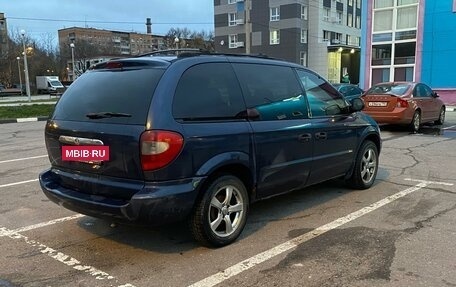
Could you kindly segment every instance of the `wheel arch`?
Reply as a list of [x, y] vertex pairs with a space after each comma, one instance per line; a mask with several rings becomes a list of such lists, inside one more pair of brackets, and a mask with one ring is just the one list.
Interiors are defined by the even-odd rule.
[[204, 194], [205, 190], [210, 184], [214, 180], [222, 174], [229, 174], [239, 178], [246, 188], [249, 198], [249, 202], [255, 199], [255, 181], [248, 155], [241, 152], [236, 152], [232, 153], [226, 153], [220, 154], [212, 158], [205, 163], [201, 167], [197, 172], [197, 176], [204, 176], [204, 180], [199, 185], [198, 190], [197, 201], [199, 201]]
[[379, 157], [382, 145], [382, 141], [380, 136], [377, 132], [372, 129], [369, 129], [365, 131], [361, 137], [355, 152], [355, 156], [351, 165], [349, 172], [346, 174], [345, 179], [347, 179], [351, 177], [353, 173], [355, 166], [357, 158], [358, 152], [362, 145], [365, 141], [372, 141], [376, 146], [378, 155]]

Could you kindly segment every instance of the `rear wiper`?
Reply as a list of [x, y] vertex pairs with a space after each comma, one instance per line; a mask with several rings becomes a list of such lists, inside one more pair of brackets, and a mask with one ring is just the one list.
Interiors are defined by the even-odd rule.
[[90, 113], [86, 114], [86, 118], [87, 117], [90, 119], [98, 119], [116, 117], [133, 117], [131, 116], [133, 115], [124, 113], [106, 112], [100, 112], [98, 113]]

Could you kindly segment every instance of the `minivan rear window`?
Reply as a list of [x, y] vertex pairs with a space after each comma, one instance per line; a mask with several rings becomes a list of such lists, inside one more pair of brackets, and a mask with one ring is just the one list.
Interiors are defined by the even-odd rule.
[[150, 68], [144, 69], [130, 69], [96, 70], [85, 73], [76, 80], [63, 95], [57, 104], [54, 112], [53, 119], [58, 120], [81, 121], [128, 124], [145, 124], [149, 108], [154, 91], [160, 79], [164, 72], [164, 69]]

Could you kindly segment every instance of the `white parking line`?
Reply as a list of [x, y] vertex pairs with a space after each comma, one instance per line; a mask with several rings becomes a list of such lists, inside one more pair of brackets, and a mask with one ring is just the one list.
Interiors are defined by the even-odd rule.
[[456, 127], [456, 125], [452, 125], [454, 126], [450, 126], [448, 127], [442, 129], [445, 130], [451, 129]]
[[37, 156], [22, 158], [7, 160], [0, 161], [0, 164], [5, 163], [20, 161], [34, 159], [48, 157], [48, 155], [39, 155], [41, 156]]
[[32, 179], [34, 180], [29, 180], [18, 182], [12, 183], [1, 185], [0, 184], [0, 188], [5, 187], [13, 186], [27, 183], [38, 181], [38, 179]]
[[[77, 215], [70, 216], [52, 220], [50, 221], [40, 223], [24, 227], [13, 230], [12, 231], [12, 232], [17, 233], [28, 231], [48, 226], [59, 223], [76, 219], [83, 217], [85, 216], [81, 214], [75, 214]], [[1, 238], [1, 234], [0, 236]]]
[[[329, 223], [319, 227], [311, 231], [263, 252], [253, 256], [222, 271], [199, 281], [189, 286], [190, 287], [205, 287], [214, 286], [223, 282], [274, 257], [290, 250], [305, 242], [317, 237], [325, 233], [341, 226], [373, 211], [396, 200], [421, 189], [430, 184], [437, 184], [451, 186], [451, 183], [424, 181], [416, 180], [420, 182], [414, 186], [387, 197], [359, 210], [337, 219]], [[406, 179], [410, 180], [416, 181], [412, 179]]]
[[[17, 240], [22, 240], [29, 245], [38, 249], [38, 251], [49, 256], [57, 261], [62, 263], [76, 270], [81, 271], [88, 274], [98, 280], [113, 280], [117, 284], [118, 284], [118, 279], [111, 275], [92, 266], [88, 265], [84, 265], [78, 260], [63, 253], [49, 247], [37, 241], [29, 239], [28, 237], [7, 229], [3, 227], [0, 227], [0, 237], [6, 236], [12, 239]], [[120, 287], [136, 287], [128, 282], [127, 284], [118, 285]], [[113, 286], [111, 282], [110, 286]]]

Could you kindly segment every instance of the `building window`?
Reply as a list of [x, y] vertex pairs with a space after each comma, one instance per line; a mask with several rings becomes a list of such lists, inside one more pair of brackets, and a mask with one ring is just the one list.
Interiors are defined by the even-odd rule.
[[361, 1], [363, 0], [357, 0], [356, 5], [356, 6], [359, 10], [361, 7]]
[[347, 26], [349, 27], [353, 27], [353, 14], [349, 13], [347, 15]]
[[323, 21], [328, 21], [329, 23], [330, 17], [330, 9], [326, 8], [323, 8]]
[[372, 69], [372, 85], [383, 82], [388, 82], [390, 77], [390, 68], [375, 68], [377, 69]]
[[301, 5], [301, 19], [306, 20], [308, 19], [308, 7], [304, 5]]
[[359, 29], [360, 27], [361, 29], [361, 20], [360, 16], [356, 16], [356, 20], [355, 27]]
[[398, 0], [397, 5], [400, 6], [414, 4], [418, 3], [418, 0]]
[[338, 24], [342, 24], [342, 21], [343, 15], [342, 11], [337, 11], [337, 16], [336, 21]]
[[391, 31], [392, 29], [393, 10], [391, 8], [390, 10], [386, 10], [374, 11], [374, 22], [373, 26], [374, 32], [385, 31]]
[[372, 48], [372, 63], [371, 61], [372, 66], [386, 65], [390, 65], [391, 64], [392, 50], [392, 46], [391, 44], [388, 44], [384, 45], [374, 45]]
[[280, 8], [278, 7], [272, 7], [274, 8], [270, 8], [270, 21], [279, 21], [280, 19]]
[[393, 7], [394, 4], [392, 3], [396, 0], [374, 0], [374, 9], [390, 7]]
[[273, 45], [280, 44], [280, 30], [276, 29], [272, 29], [274, 30], [270, 30], [270, 44]]
[[237, 2], [237, 0], [228, 0], [228, 4], [233, 4]]
[[413, 6], [409, 7], [399, 8], [397, 10], [397, 24], [396, 28], [399, 29], [405, 29], [416, 28], [417, 26], [417, 6]]
[[233, 35], [229, 35], [229, 48], [237, 48], [238, 36], [237, 34], [231, 34]]
[[301, 43], [307, 43], [308, 33], [308, 31], [303, 29], [301, 29]]
[[353, 0], [348, 0], [348, 6], [353, 6]]
[[229, 13], [228, 16], [228, 26], [236, 26], [236, 13]]
[[307, 52], [305, 51], [301, 51], [300, 54], [300, 65], [305, 66], [307, 66]]
[[327, 42], [328, 41], [330, 40], [330, 36], [331, 32], [326, 30], [323, 30], [323, 41]]
[[342, 38], [342, 34], [340, 33], [334, 33], [334, 42], [339, 44], [340, 43], [341, 43]]

